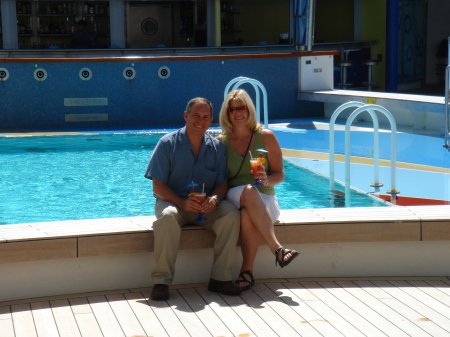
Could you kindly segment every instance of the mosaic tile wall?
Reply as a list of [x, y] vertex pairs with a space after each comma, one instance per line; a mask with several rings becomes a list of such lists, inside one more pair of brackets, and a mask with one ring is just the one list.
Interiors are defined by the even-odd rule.
[[[104, 62], [81, 62], [15, 63], [12, 59], [0, 64], [0, 130], [20, 130], [35, 129], [60, 130], [143, 129], [165, 127], [177, 127], [184, 124], [182, 114], [188, 101], [193, 97], [202, 96], [211, 100], [215, 108], [215, 121], [218, 122], [218, 113], [222, 103], [224, 90], [229, 81], [238, 76], [244, 76], [258, 80], [265, 86], [268, 94], [269, 119], [276, 119], [306, 117], [321, 115], [323, 110], [320, 103], [297, 101], [298, 81], [298, 61], [297, 57], [205, 60], [173, 57], [175, 58], [154, 59], [150, 58], [108, 60]], [[241, 87], [248, 90], [252, 97], [256, 97], [252, 85], [246, 84]]]

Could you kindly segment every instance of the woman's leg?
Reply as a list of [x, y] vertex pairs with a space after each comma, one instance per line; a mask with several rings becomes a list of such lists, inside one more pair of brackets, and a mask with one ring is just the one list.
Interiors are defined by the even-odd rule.
[[[253, 228], [259, 232], [263, 239], [269, 247], [272, 253], [281, 246], [275, 235], [272, 218], [267, 207], [262, 200], [258, 190], [254, 187], [248, 184], [244, 189], [241, 195], [240, 202], [241, 208], [245, 208], [246, 217], [248, 218]], [[241, 230], [242, 232], [243, 219], [241, 215]], [[244, 209], [241, 209], [241, 214], [244, 210]], [[241, 235], [241, 241], [242, 239], [242, 233]]]
[[240, 272], [248, 270], [253, 273], [253, 266], [254, 262], [260, 242], [260, 234], [257, 228], [253, 224], [245, 207], [241, 211], [240, 221], [241, 225], [240, 234], [240, 240], [241, 250], [243, 258], [242, 266]]
[[[242, 235], [242, 214], [245, 209], [245, 214], [252, 226], [246, 225], [249, 229], [244, 230], [249, 230], [252, 228], [258, 232], [269, 247], [272, 253], [275, 254], [275, 252], [278, 248], [282, 247], [275, 235], [273, 223], [271, 215], [268, 209], [264, 203], [256, 187], [249, 185], [244, 188], [240, 199], [241, 211], [241, 245], [242, 243], [242, 236], [248, 237], [246, 236], [255, 235], [250, 232], [247, 234]], [[292, 254], [287, 252], [283, 259], [285, 261], [289, 260]], [[257, 246], [253, 257], [253, 261], [251, 261], [251, 268], [253, 268], [253, 264], [257, 249]], [[281, 259], [282, 253], [280, 250], [277, 258]], [[240, 269], [243, 270], [253, 270], [251, 269]], [[259, 244], [259, 235], [258, 237], [258, 246]], [[245, 257], [243, 250], [243, 258]]]

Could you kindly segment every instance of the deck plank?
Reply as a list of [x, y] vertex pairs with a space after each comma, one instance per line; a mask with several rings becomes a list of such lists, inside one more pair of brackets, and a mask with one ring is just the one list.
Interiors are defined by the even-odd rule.
[[378, 286], [383, 285], [387, 287], [386, 291], [405, 304], [418, 311], [421, 315], [417, 320], [431, 320], [436, 324], [446, 331], [447, 334], [450, 334], [450, 319], [444, 315], [449, 313], [448, 308], [429, 296], [419, 291], [414, 287], [406, 285], [406, 281], [374, 281], [373, 283]]
[[115, 294], [111, 295], [107, 295], [106, 297], [120, 325], [126, 336], [141, 336], [145, 335], [144, 330], [140, 323], [123, 294]]
[[59, 337], [59, 333], [50, 305], [49, 301], [43, 301], [31, 303], [31, 308], [38, 336]]
[[449, 284], [443, 280], [429, 280], [427, 279], [423, 281], [432, 286], [436, 289], [445, 294], [448, 296], [450, 296], [450, 284]]
[[[150, 293], [144, 291], [143, 296], [148, 299], [147, 302], [152, 308], [155, 314], [167, 332], [169, 336], [190, 337], [188, 332], [180, 321], [171, 307], [166, 301], [155, 301], [150, 298]], [[173, 296], [175, 290], [171, 289], [169, 291], [170, 296]]]
[[20, 304], [11, 306], [11, 309], [15, 333], [15, 337], [37, 337], [37, 333], [35, 327], [30, 304]]
[[2, 336], [5, 337], [13, 337], [15, 336], [13, 323], [10, 306], [4, 306], [0, 307], [0, 331], [2, 332]]
[[69, 337], [81, 337], [81, 334], [78, 328], [74, 315], [72, 311], [68, 299], [62, 299], [60, 300], [56, 300], [50, 301], [50, 304], [60, 336]]
[[231, 336], [233, 335], [216, 314], [207, 304], [197, 291], [193, 288], [188, 288], [184, 289], [178, 289], [178, 291], [183, 298], [200, 320], [212, 336]]
[[[241, 298], [247, 303], [249, 307], [253, 308], [258, 315], [262, 319], [267, 323], [270, 323], [270, 328], [279, 335], [294, 336], [300, 336], [300, 334], [291, 327], [285, 320], [285, 318], [282, 312], [278, 312], [265, 302], [257, 293], [259, 289], [259, 285], [255, 285], [256, 291], [247, 291], [241, 294]], [[290, 309], [286, 306], [283, 310], [287, 311]]]
[[[436, 299], [422, 291], [415, 286], [405, 281], [388, 281], [393, 285], [407, 294], [419, 302], [425, 307], [431, 308], [434, 312], [438, 313], [443, 318], [438, 321], [442, 321], [442, 327], [450, 331], [450, 319], [447, 317], [450, 317], [450, 308], [446, 304], [441, 301]], [[429, 316], [435, 316], [433, 312]], [[445, 298], [445, 294], [441, 297]]]
[[87, 298], [93, 313], [99, 325], [102, 332], [104, 336], [119, 337], [125, 337], [125, 334], [120, 325], [108, 301], [105, 296], [92, 296]]
[[[408, 336], [405, 332], [401, 330], [384, 317], [370, 307], [363, 301], [353, 295], [352, 292], [347, 289], [343, 283], [327, 281], [329, 282], [318, 282], [318, 284], [328, 291], [332, 295], [334, 296], [344, 304], [351, 305], [351, 309], [358, 313], [361, 317], [379, 330], [380, 332], [375, 331], [375, 335], [381, 335], [382, 332], [387, 336]], [[361, 328], [362, 331], [369, 336], [369, 332], [365, 328]], [[350, 282], [346, 284], [348, 288]], [[374, 332], [371, 328], [372, 333]]]
[[84, 337], [103, 337], [103, 335], [86, 297], [78, 297], [74, 298], [70, 298], [69, 301], [81, 334]]
[[371, 292], [374, 287], [382, 288], [382, 291], [389, 295], [389, 297], [379, 299], [384, 303], [403, 316], [408, 320], [416, 325], [432, 336], [444, 336], [448, 335], [448, 332], [427, 317], [421, 312], [420, 308], [416, 307], [417, 301], [409, 301], [408, 296], [399, 289], [394, 289], [395, 287], [387, 281], [371, 281], [364, 285], [366, 291]]
[[[181, 295], [176, 289], [167, 301], [180, 321], [191, 336], [200, 336], [198, 337], [207, 336], [211, 336], [211, 334], [200, 319]], [[194, 307], [198, 307], [198, 304], [195, 304]]]
[[234, 296], [220, 295], [224, 300], [244, 322], [251, 330], [254, 335], [267, 337], [274, 336], [278, 336], [268, 323], [263, 320], [255, 311], [255, 310], [244, 301], [244, 299], [239, 296]]
[[260, 280], [251, 290], [243, 292], [240, 296], [227, 296], [208, 291], [205, 284], [183, 285], [171, 287], [169, 301], [151, 301], [146, 287], [141, 292], [124, 289], [87, 295], [76, 294], [44, 299], [30, 299], [26, 302], [10, 304], [0, 303], [0, 337], [62, 336], [66, 337], [127, 336], [162, 336], [166, 337], [211, 336], [304, 336], [312, 337], [373, 336], [412, 336], [416, 337], [435, 336], [448, 336], [450, 327], [450, 283], [446, 277], [415, 277], [395, 278], [369, 277], [365, 278], [328, 278], [306, 279], [286, 283], [286, 279]]
[[248, 327], [235, 311], [230, 307], [227, 304], [221, 296], [217, 293], [208, 291], [206, 287], [202, 286], [203, 287], [196, 287], [196, 290], [203, 299], [227, 327], [231, 331], [233, 336], [252, 336], [253, 334], [252, 330]]
[[291, 327], [302, 336], [314, 337], [314, 335], [318, 337], [322, 335], [310, 325], [305, 322], [304, 318], [297, 313], [294, 309], [294, 305], [288, 305], [281, 299], [276, 295], [276, 293], [264, 284], [256, 284], [252, 289], [259, 297]]
[[350, 325], [347, 328], [351, 326], [357, 330], [348, 329], [352, 335], [356, 335], [360, 334], [368, 336], [380, 336], [384, 335], [378, 328], [369, 322], [363, 317], [360, 314], [358, 310], [355, 310], [355, 304], [357, 307], [362, 306], [358, 300], [358, 303], [352, 302], [350, 307], [332, 292], [333, 288], [336, 288], [336, 284], [333, 282], [324, 283], [332, 289], [324, 288], [319, 282], [301, 282], [302, 285], [310, 291], [333, 310], [345, 321]]
[[145, 331], [146, 335], [151, 336], [169, 337], [166, 331], [147, 302], [145, 298], [141, 293], [136, 292], [124, 294], [125, 297], [134, 313]]
[[[394, 335], [397, 336], [402, 336], [405, 334], [410, 336], [419, 337], [426, 335], [426, 332], [413, 323], [405, 319], [405, 317], [391, 308], [380, 300], [370, 294], [362, 288], [358, 286], [352, 281], [341, 281], [337, 280], [336, 283], [338, 284], [355, 297], [364, 303], [377, 313], [383, 317], [392, 324], [396, 326], [401, 331]], [[385, 329], [384, 325], [379, 327]], [[395, 334], [387, 334], [389, 336]]]
[[308, 299], [302, 300], [301, 297], [303, 297], [302, 293], [306, 290], [297, 283], [285, 283], [284, 284], [270, 283], [266, 284], [273, 292], [280, 296], [283, 301], [297, 312], [303, 319], [299, 323], [310, 325], [322, 335], [325, 336], [334, 336], [339, 337], [343, 336], [337, 329], [310, 307], [311, 301], [320, 301], [317, 299]]
[[322, 300], [318, 291], [314, 291], [317, 286], [313, 286], [315, 282], [308, 281], [310, 282], [300, 282], [299, 285], [312, 294], [319, 300], [317, 301], [310, 301], [309, 304], [315, 311], [327, 321], [331, 324], [345, 336], [365, 336], [363, 334], [343, 317], [341, 315], [339, 311], [342, 306], [336, 311], [336, 305], [333, 306], [335, 309], [334, 309], [327, 303]]

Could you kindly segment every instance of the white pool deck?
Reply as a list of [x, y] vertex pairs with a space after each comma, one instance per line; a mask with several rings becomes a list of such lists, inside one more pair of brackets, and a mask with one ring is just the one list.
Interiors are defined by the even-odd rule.
[[450, 280], [445, 277], [426, 277], [394, 278], [331, 278], [259, 280], [252, 290], [246, 291], [238, 297], [223, 296], [207, 291], [205, 283], [171, 287], [169, 301], [157, 302], [149, 299], [150, 288], [131, 289], [40, 298], [0, 304], [0, 333], [2, 337], [35, 337], [60, 336], [64, 337], [81, 336], [93, 337], [102, 336], [170, 336], [176, 337], [229, 336], [305, 336], [309, 337], [370, 336], [448, 336], [450, 332]]
[[151, 229], [152, 217], [85, 220], [0, 226], [0, 336], [291, 336], [447, 336], [450, 331], [450, 262], [448, 258], [450, 237], [450, 206], [429, 206], [399, 207], [285, 210], [275, 229], [280, 242], [301, 252], [301, 256], [285, 269], [275, 268], [273, 257], [262, 244], [255, 266], [256, 287], [238, 297], [222, 296], [206, 291], [214, 235], [206, 230], [190, 227], [183, 231], [175, 281], [169, 301], [157, 302], [149, 300], [151, 285], [149, 275], [153, 262], [153, 237]]

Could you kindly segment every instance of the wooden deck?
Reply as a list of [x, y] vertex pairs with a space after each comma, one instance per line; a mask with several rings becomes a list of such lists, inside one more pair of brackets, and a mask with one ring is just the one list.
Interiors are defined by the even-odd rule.
[[406, 277], [384, 278], [353, 278], [291, 279], [261, 280], [250, 290], [238, 297], [224, 296], [207, 291], [205, 283], [170, 287], [170, 299], [166, 302], [156, 302], [149, 299], [150, 288], [122, 290], [31, 299], [0, 303], [0, 337], [95, 336], [196, 336], [309, 336], [331, 336], [450, 336], [450, 279], [446, 277]]
[[[302, 245], [302, 256], [292, 266], [282, 269], [271, 266], [270, 277], [284, 277], [279, 279], [259, 279], [253, 288], [237, 297], [224, 296], [207, 291], [205, 283], [172, 285], [169, 301], [157, 302], [149, 300], [150, 287], [149, 273], [141, 271], [150, 265], [150, 255], [153, 249], [151, 217], [86, 220], [71, 222], [9, 225], [0, 229], [0, 280], [2, 301], [0, 305], [0, 337], [94, 336], [177, 336], [283, 336], [332, 336], [450, 336], [450, 285], [448, 255], [450, 236], [450, 206], [401, 207], [301, 210], [283, 211], [280, 223], [275, 226], [280, 242]], [[182, 252], [210, 249], [214, 235], [208, 231], [191, 228], [183, 231]], [[69, 283], [77, 278], [86, 283], [94, 279], [93, 290], [104, 290], [100, 292], [78, 293], [87, 289], [73, 291]], [[128, 287], [140, 277], [147, 288], [107, 290]], [[111, 277], [126, 281], [127, 285], [111, 287], [108, 282]], [[325, 270], [328, 276], [340, 274], [329, 278], [292, 278], [318, 275]], [[345, 275], [399, 275], [403, 273], [408, 276], [372, 276], [336, 278]], [[196, 275], [202, 264], [191, 265], [189, 272]], [[35, 298], [35, 296], [75, 293], [77, 294]], [[264, 267], [258, 267], [258, 275], [262, 275], [267, 264], [264, 258]], [[137, 269], [126, 269], [126, 265], [137, 262]], [[111, 264], [112, 272], [102, 268], [104, 263]], [[87, 267], [89, 262], [95, 262], [94, 270]], [[376, 271], [390, 265], [385, 271]], [[291, 271], [295, 276], [285, 274]], [[410, 275], [429, 275], [416, 277]]]

